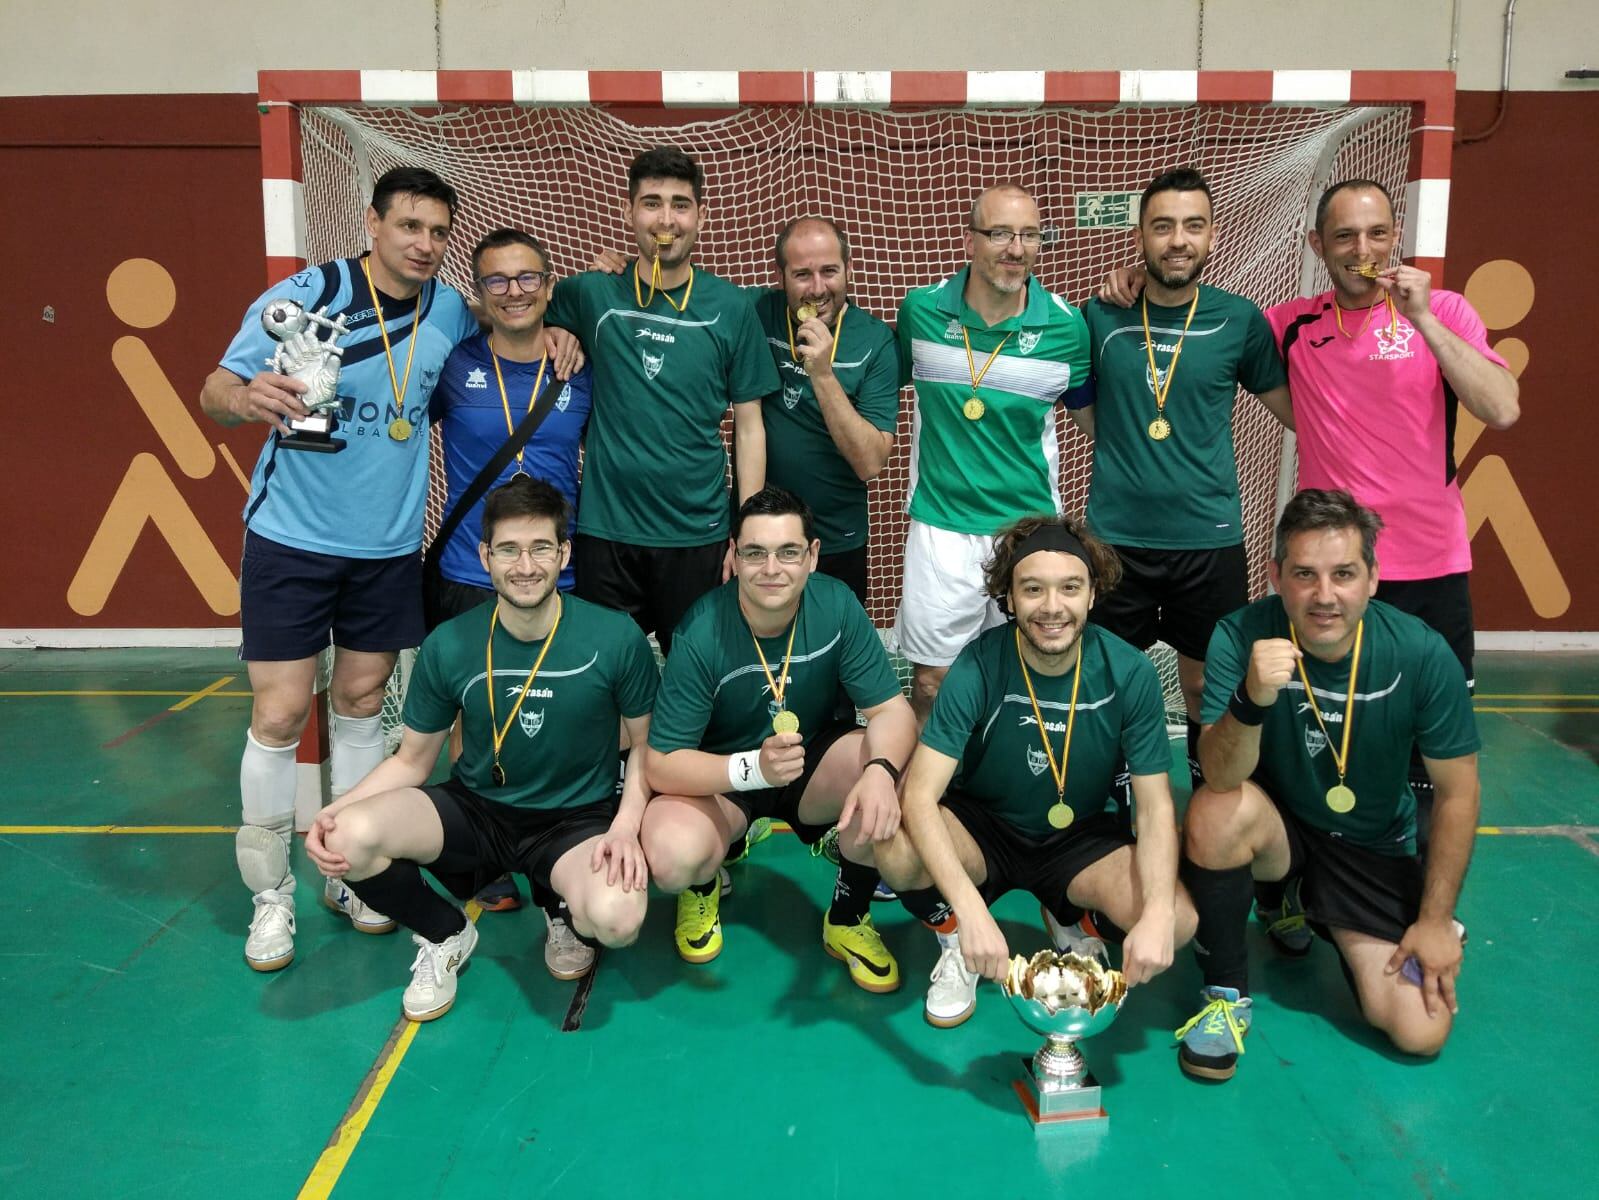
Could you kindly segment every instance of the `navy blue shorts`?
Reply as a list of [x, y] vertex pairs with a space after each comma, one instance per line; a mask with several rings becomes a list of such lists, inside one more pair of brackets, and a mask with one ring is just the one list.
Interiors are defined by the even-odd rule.
[[294, 661], [314, 656], [330, 645], [361, 652], [391, 652], [419, 645], [425, 634], [422, 605], [422, 562], [420, 552], [387, 559], [360, 559], [310, 552], [286, 546], [246, 530], [241, 569], [241, 620], [243, 635], [240, 657], [245, 661]]

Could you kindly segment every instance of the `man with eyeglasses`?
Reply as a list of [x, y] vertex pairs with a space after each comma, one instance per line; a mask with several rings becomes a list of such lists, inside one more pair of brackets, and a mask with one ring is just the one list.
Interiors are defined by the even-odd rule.
[[[472, 261], [479, 299], [491, 329], [459, 344], [446, 361], [431, 403], [431, 417], [442, 429], [446, 492], [445, 513], [453, 515], [464, 494], [549, 389], [557, 394], [525, 446], [503, 465], [490, 488], [525, 474], [554, 484], [576, 514], [581, 449], [592, 406], [592, 371], [586, 364], [568, 379], [558, 378], [555, 361], [546, 344], [544, 318], [553, 279], [548, 251], [538, 240], [520, 229], [502, 228], [488, 233], [473, 250]], [[460, 519], [446, 545], [437, 551], [437, 579], [429, 622], [431, 627], [495, 598], [490, 579], [480, 560], [478, 545], [484, 499], [479, 499]], [[535, 900], [544, 911], [548, 928], [545, 956], [547, 968], [560, 980], [582, 976], [593, 961], [593, 951], [571, 932], [569, 914], [555, 895], [535, 889]], [[488, 884], [475, 899], [488, 911], [513, 911], [522, 905], [516, 883], [508, 876]], [[559, 589], [571, 592], [574, 572], [569, 562], [560, 575]], [[459, 752], [458, 738], [452, 740], [452, 752]]]
[[1070, 387], [1086, 378], [1089, 364], [1087, 330], [1080, 312], [1064, 299], [1046, 291], [1031, 273], [1043, 240], [1039, 210], [1032, 194], [1016, 183], [1002, 183], [984, 190], [973, 202], [964, 239], [969, 265], [943, 282], [911, 291], [900, 305], [897, 326], [903, 376], [916, 390], [908, 537], [896, 634], [899, 649], [913, 665], [912, 703], [920, 721], [925, 721], [945, 674], [963, 647], [984, 630], [1003, 623], [1003, 615], [984, 589], [982, 563], [991, 556], [995, 532], [1021, 515], [1060, 510], [1054, 404]]
[[[862, 847], [891, 838], [899, 827], [898, 777], [915, 744], [916, 722], [873, 624], [846, 584], [815, 572], [819, 547], [808, 505], [790, 492], [768, 486], [744, 501], [733, 522], [735, 578], [700, 599], [684, 618], [665, 668], [650, 737], [646, 774], [656, 794], [646, 809], [641, 838], [657, 886], [678, 896], [675, 942], [681, 958], [692, 963], [710, 962], [723, 950], [717, 871], [729, 846], [758, 818], [781, 818], [807, 845], [816, 845], [836, 823], [843, 857], [822, 934], [825, 951], [848, 964], [852, 981], [870, 992], [889, 992], [899, 987], [899, 969], [874, 927], [868, 911], [879, 877], [875, 867], [861, 865]], [[840, 687], [866, 718], [865, 729], [836, 715]]]
[[[420, 873], [423, 866], [458, 900], [466, 900], [487, 878], [517, 870], [566, 899], [575, 931], [592, 944], [619, 947], [634, 942], [645, 913], [648, 875], [637, 834], [647, 798], [641, 761], [659, 678], [648, 640], [626, 616], [557, 591], [557, 578], [570, 557], [568, 504], [548, 482], [520, 476], [489, 494], [484, 504], [479, 557], [498, 598], [438, 627], [422, 645], [405, 699], [403, 740], [397, 752], [320, 815], [307, 836], [307, 851], [322, 871], [410, 929], [417, 948], [401, 1009], [410, 1021], [430, 1021], [447, 1013], [456, 998], [457, 977], [477, 945], [479, 931], [460, 908], [430, 888]], [[457, 712], [462, 716], [463, 751], [443, 785], [426, 786]], [[618, 727], [626, 728], [632, 747], [620, 800], [615, 793], [614, 753]]]

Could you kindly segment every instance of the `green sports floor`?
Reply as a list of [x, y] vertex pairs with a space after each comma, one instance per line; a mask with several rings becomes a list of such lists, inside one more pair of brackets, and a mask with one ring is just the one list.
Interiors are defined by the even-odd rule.
[[[397, 1019], [413, 948], [403, 934], [366, 938], [313, 902], [319, 881], [301, 859], [298, 958], [285, 972], [257, 976], [241, 960], [250, 903], [233, 865], [237, 759], [250, 701], [241, 667], [226, 651], [0, 652], [0, 737], [8, 780], [0, 827], [0, 988], [0, 1197], [55, 1197], [744, 1197], [1061, 1196], [1075, 1183], [1115, 1197], [1225, 1195], [1581, 1197], [1599, 1187], [1599, 1055], [1590, 1021], [1599, 969], [1599, 657], [1480, 655], [1477, 707], [1485, 745], [1483, 825], [1460, 913], [1471, 929], [1456, 1034], [1437, 1062], [1403, 1061], [1362, 1028], [1329, 946], [1300, 961], [1277, 960], [1254, 931], [1256, 1023], [1237, 1077], [1225, 1086], [1196, 1084], [1178, 1073], [1170, 1033], [1193, 1010], [1198, 980], [1186, 951], [1163, 977], [1133, 993], [1114, 1027], [1083, 1047], [1106, 1089], [1109, 1125], [1032, 1131], [1010, 1086], [1036, 1042], [987, 984], [974, 1019], [954, 1031], [933, 1030], [920, 1016], [932, 939], [892, 904], [875, 911], [907, 982], [890, 997], [864, 994], [819, 947], [819, 921], [832, 870], [780, 833], [733, 870], [736, 892], [722, 904], [727, 947], [718, 961], [696, 969], [673, 954], [671, 903], [654, 901], [638, 946], [602, 956], [587, 997], [545, 974], [537, 910], [481, 916], [482, 940], [449, 1016], [419, 1028]], [[1000, 908], [1014, 950], [1044, 945], [1031, 900], [1012, 895]]]

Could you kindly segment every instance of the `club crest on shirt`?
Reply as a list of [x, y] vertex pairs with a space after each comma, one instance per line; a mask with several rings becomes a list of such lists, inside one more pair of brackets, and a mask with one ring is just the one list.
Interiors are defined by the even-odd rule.
[[803, 391], [797, 384], [785, 384], [783, 390], [783, 402], [786, 408], [792, 410], [798, 405]]
[[642, 360], [646, 377], [652, 380], [656, 378], [664, 364], [664, 354], [652, 354], [647, 350], [641, 350]]
[[469, 371], [463, 386], [467, 389], [476, 390], [487, 390], [486, 371], [481, 368], [474, 368]]
[[437, 367], [424, 369], [421, 375], [421, 389], [423, 397], [431, 394], [437, 383], [441, 369]]
[[1306, 749], [1310, 757], [1314, 758], [1327, 747], [1327, 736], [1318, 728], [1305, 728], [1305, 741]]
[[569, 383], [563, 386], [554, 406], [557, 410], [565, 412], [569, 406], [571, 394], [571, 388]]
[[1038, 776], [1042, 774], [1047, 767], [1048, 763], [1047, 757], [1041, 749], [1031, 748], [1027, 752], [1027, 764], [1033, 775]]
[[962, 336], [962, 327], [958, 319], [952, 318], [947, 325], [943, 336], [947, 339], [951, 340], [958, 339]]
[[1020, 354], [1026, 355], [1036, 348], [1041, 336], [1040, 331], [1023, 331], [1018, 338], [1018, 349]]
[[1416, 332], [1414, 327], [1402, 320], [1397, 320], [1392, 333], [1385, 327], [1375, 327], [1374, 332], [1378, 346], [1378, 352], [1370, 356], [1371, 360], [1379, 360], [1386, 361], [1413, 358], [1415, 353], [1409, 347], [1409, 342]]
[[533, 712], [524, 709], [518, 712], [519, 722], [524, 733], [529, 738], [536, 736], [541, 729], [544, 722], [544, 709]]
[[1169, 364], [1165, 371], [1158, 368], [1153, 375], [1146, 360], [1144, 371], [1146, 382], [1152, 395], [1157, 395], [1156, 380], [1158, 379], [1162, 388], [1167, 386], [1166, 381], [1170, 372]]

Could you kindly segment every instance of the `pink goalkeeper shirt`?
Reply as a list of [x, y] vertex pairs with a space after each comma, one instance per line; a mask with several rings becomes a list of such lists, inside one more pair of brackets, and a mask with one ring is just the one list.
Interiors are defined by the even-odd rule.
[[[1373, 311], [1363, 330], [1366, 311], [1343, 312], [1344, 336], [1336, 323], [1332, 290], [1317, 296], [1284, 302], [1266, 311], [1287, 367], [1298, 441], [1298, 487], [1346, 489], [1382, 516], [1386, 525], [1378, 543], [1380, 578], [1395, 580], [1424, 579], [1470, 571], [1471, 557], [1452, 449], [1458, 401], [1422, 336], [1397, 312], [1392, 330], [1387, 305]], [[1429, 303], [1437, 319], [1490, 361], [1504, 367], [1504, 360], [1487, 347], [1483, 321], [1460, 294], [1433, 289]]]

